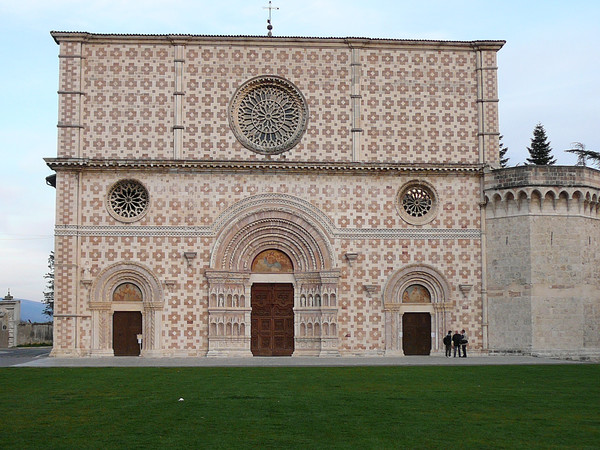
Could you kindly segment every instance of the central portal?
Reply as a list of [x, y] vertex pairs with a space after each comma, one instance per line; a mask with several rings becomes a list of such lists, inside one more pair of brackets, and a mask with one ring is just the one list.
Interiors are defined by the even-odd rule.
[[294, 317], [293, 313], [294, 297], [293, 284], [277, 284], [258, 283], [251, 286], [251, 351], [254, 356], [291, 356], [294, 350]]

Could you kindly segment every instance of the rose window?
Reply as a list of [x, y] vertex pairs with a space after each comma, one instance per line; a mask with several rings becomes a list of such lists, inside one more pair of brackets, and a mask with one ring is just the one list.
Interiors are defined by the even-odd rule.
[[433, 203], [432, 198], [428, 191], [420, 187], [414, 187], [406, 191], [402, 199], [402, 206], [409, 215], [417, 218], [425, 216], [431, 210]]
[[402, 218], [407, 222], [414, 225], [422, 225], [431, 221], [436, 216], [437, 204], [435, 189], [427, 183], [417, 180], [407, 184], [404, 188], [400, 190], [397, 196], [397, 210]]
[[132, 221], [137, 220], [146, 213], [149, 202], [149, 196], [145, 187], [140, 183], [134, 180], [124, 180], [113, 186], [109, 193], [108, 198], [109, 211], [114, 218], [123, 221]]
[[288, 81], [278, 77], [259, 77], [249, 81], [240, 87], [233, 97], [229, 112], [231, 128], [239, 142], [247, 148], [260, 154], [277, 154], [289, 150], [299, 142], [306, 128], [308, 113], [305, 99], [297, 88]]

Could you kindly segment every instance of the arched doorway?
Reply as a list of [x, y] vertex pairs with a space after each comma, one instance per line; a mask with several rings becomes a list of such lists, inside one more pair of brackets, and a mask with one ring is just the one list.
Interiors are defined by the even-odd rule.
[[[337, 329], [337, 291], [340, 272], [335, 266], [329, 227], [325, 217], [309, 203], [289, 195], [269, 194], [248, 198], [232, 206], [217, 222], [220, 227], [210, 259], [211, 268], [205, 272], [208, 284], [209, 314], [209, 347], [207, 356], [249, 356], [262, 354], [301, 356], [339, 355]], [[275, 312], [282, 307], [272, 298], [286, 297], [283, 308], [286, 313], [280, 317]], [[273, 347], [273, 340], [286, 341], [285, 345]], [[239, 334], [229, 332], [238, 324]], [[260, 321], [261, 314], [266, 315], [264, 321]]]
[[[291, 356], [294, 350], [294, 294], [293, 283], [253, 283], [251, 289], [251, 351], [254, 356]], [[261, 252], [255, 257], [251, 265], [251, 273], [257, 273], [268, 274], [293, 273], [293, 264], [288, 255], [278, 249], [269, 249]]]
[[[115, 356], [139, 356], [141, 351], [141, 346], [138, 340], [138, 335], [142, 335], [142, 313], [139, 311], [114, 311], [113, 316], [113, 350]], [[112, 297], [113, 303], [129, 303], [132, 305], [141, 305], [143, 300], [143, 295], [139, 287], [132, 283], [127, 282], [119, 285], [114, 291]]]
[[[164, 305], [163, 292], [158, 280], [149, 269], [137, 263], [130, 262], [112, 265], [102, 271], [91, 286], [92, 342], [91, 356], [123, 356], [128, 355], [157, 356], [161, 354], [160, 334], [161, 326], [161, 311]], [[141, 335], [142, 344], [138, 343], [138, 335]]]
[[[431, 350], [431, 314], [428, 312], [404, 312], [402, 316], [402, 349], [405, 355], [429, 355]], [[431, 295], [426, 287], [420, 284], [410, 284], [404, 291], [402, 295], [402, 303], [406, 305], [421, 305], [426, 306], [431, 303]]]
[[441, 337], [445, 334], [446, 322], [446, 312], [451, 305], [448, 285], [442, 274], [432, 267], [423, 265], [410, 265], [393, 273], [386, 284], [383, 293], [385, 317], [385, 342], [387, 355], [429, 355], [433, 352], [441, 351]]

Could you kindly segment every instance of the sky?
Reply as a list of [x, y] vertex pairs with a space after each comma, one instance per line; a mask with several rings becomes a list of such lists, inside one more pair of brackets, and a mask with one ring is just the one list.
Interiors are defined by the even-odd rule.
[[[541, 123], [545, 129], [558, 165], [576, 164], [576, 156], [564, 152], [574, 142], [584, 143], [588, 149], [600, 151], [600, 3], [596, 0], [410, 0], [273, 0], [272, 20], [274, 36], [358, 37], [447, 40], [507, 40], [498, 56], [500, 130], [510, 165], [524, 164], [536, 124]], [[48, 254], [53, 250], [53, 232], [55, 212], [55, 190], [45, 185], [45, 177], [52, 174], [42, 158], [56, 156], [57, 127], [58, 47], [49, 34], [51, 30], [136, 34], [265, 35], [268, 0], [85, 0], [0, 0], [0, 153], [3, 162], [0, 167], [0, 298], [10, 290], [13, 297], [41, 301], [45, 290]]]

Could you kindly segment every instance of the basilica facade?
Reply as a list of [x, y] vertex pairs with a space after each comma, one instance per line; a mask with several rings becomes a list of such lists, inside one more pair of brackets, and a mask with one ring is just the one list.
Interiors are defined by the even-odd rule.
[[[517, 258], [522, 244], [502, 245], [513, 227], [531, 235], [533, 211], [566, 217], [581, 203], [578, 217], [587, 224], [590, 246], [596, 245], [598, 172], [581, 167], [570, 190], [548, 185], [556, 179], [536, 172], [519, 184], [510, 169], [498, 170], [498, 104], [496, 55], [504, 41], [457, 42], [350, 38], [306, 38], [169, 35], [116, 35], [53, 31], [59, 49], [58, 157], [45, 159], [56, 175], [54, 356], [183, 356], [190, 357], [440, 355], [446, 331], [466, 329], [471, 353], [551, 351], [556, 341], [538, 340], [549, 323], [536, 322], [534, 286], [547, 286], [543, 274], [532, 281], [516, 272], [532, 267], [532, 257]], [[586, 338], [571, 341], [569, 351], [598, 351], [598, 324], [591, 320]], [[588, 312], [600, 317], [599, 299], [587, 295]]]

